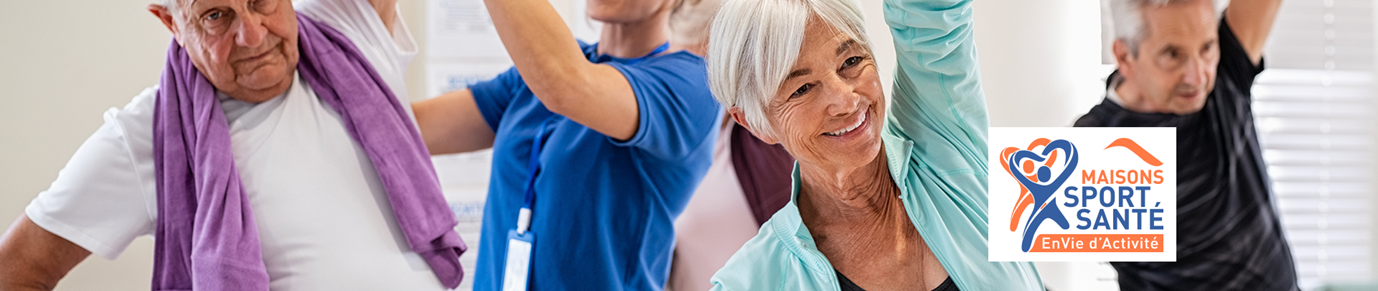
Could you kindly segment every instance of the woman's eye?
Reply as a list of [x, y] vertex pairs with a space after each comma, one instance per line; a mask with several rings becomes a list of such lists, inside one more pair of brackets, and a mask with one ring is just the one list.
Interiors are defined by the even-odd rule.
[[217, 12], [212, 12], [208, 14], [207, 13], [206, 19], [209, 20], [217, 20], [223, 16], [223, 12], [215, 11]]
[[795, 91], [792, 93], [791, 98], [797, 97], [807, 93], [809, 90], [814, 85], [810, 84], [804, 84]]
[[847, 67], [851, 67], [861, 63], [864, 59], [864, 58], [859, 56], [856, 56], [849, 58], [844, 61], [844, 68]]

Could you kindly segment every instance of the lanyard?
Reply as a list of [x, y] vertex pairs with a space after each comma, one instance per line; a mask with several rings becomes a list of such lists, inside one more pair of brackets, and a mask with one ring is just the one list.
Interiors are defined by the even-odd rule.
[[[556, 119], [556, 115], [546, 119], [538, 128], [533, 144], [528, 165], [528, 177], [525, 190], [523, 207], [520, 209], [516, 231], [520, 234], [525, 234], [529, 229], [531, 222], [532, 211], [535, 192], [535, 184], [537, 175], [540, 169], [539, 158], [546, 136], [546, 129], [551, 122]], [[669, 43], [667, 42], [659, 46], [654, 50], [646, 55], [637, 58], [624, 60], [621, 63], [625, 65], [631, 65], [637, 63], [666, 51], [669, 47]]]
[[528, 165], [528, 176], [523, 207], [520, 209], [519, 214], [517, 230], [518, 234], [524, 234], [529, 228], [531, 220], [533, 201], [534, 200], [536, 176], [540, 170], [539, 159], [546, 133], [546, 128], [556, 117], [552, 116], [543, 121], [538, 128], [533, 144]]
[[669, 44], [670, 43], [666, 42], [657, 47], [656, 49], [649, 53], [643, 56], [636, 58], [631, 59], [627, 59], [621, 62], [624, 65], [632, 65], [640, 62], [664, 52], [669, 49]]

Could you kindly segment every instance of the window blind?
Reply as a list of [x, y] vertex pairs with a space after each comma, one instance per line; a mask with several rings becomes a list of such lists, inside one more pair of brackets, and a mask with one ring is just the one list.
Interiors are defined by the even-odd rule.
[[1371, 279], [1373, 184], [1374, 122], [1373, 83], [1374, 51], [1373, 2], [1365, 0], [1322, 0], [1318, 1], [1284, 1], [1264, 52], [1266, 69], [1255, 82], [1253, 108], [1276, 203], [1296, 264], [1299, 283], [1303, 289], [1312, 290], [1331, 282], [1364, 281]]

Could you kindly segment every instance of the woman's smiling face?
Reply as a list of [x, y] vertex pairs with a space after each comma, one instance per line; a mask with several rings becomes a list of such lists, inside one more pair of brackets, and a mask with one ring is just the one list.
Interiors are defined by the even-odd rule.
[[837, 170], [861, 167], [876, 158], [881, 149], [880, 128], [884, 121], [885, 104], [878, 73], [872, 55], [861, 43], [839, 30], [831, 28], [815, 17], [808, 22], [799, 56], [777, 93], [767, 101], [764, 112], [775, 134], [766, 141], [780, 143], [802, 164], [808, 164], [825, 169]]

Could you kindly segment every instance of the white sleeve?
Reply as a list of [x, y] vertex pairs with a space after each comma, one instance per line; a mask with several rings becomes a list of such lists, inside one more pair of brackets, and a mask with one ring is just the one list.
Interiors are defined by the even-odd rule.
[[150, 235], [154, 232], [156, 210], [155, 181], [152, 157], [152, 115], [156, 89], [148, 88], [122, 110], [112, 108], [103, 115], [105, 123], [81, 145], [48, 189], [40, 193], [25, 209], [25, 214], [40, 227], [107, 259], [115, 259], [139, 235]]

